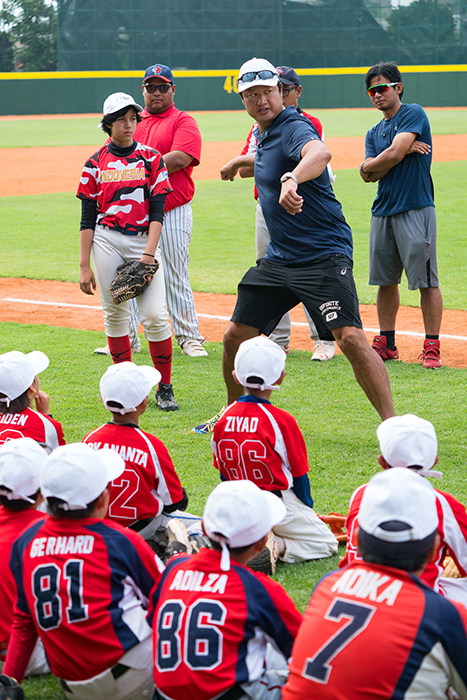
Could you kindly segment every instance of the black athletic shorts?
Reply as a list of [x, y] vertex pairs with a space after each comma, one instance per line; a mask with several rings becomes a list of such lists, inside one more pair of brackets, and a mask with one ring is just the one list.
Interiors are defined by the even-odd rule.
[[283, 315], [301, 302], [305, 305], [315, 324], [320, 338], [324, 340], [333, 340], [332, 329], [348, 326], [362, 328], [359, 312], [358, 299], [352, 272], [353, 263], [347, 256], [340, 254], [322, 256], [314, 261], [292, 266], [260, 259], [255, 267], [250, 268], [239, 283], [237, 303], [231, 321], [243, 324], [259, 329], [261, 333], [268, 335], [272, 332]]

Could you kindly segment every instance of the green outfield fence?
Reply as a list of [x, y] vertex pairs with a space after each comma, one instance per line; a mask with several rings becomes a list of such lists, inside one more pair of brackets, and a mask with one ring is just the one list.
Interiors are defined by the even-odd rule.
[[[19, 73], [0, 73], [0, 115], [88, 113], [100, 113], [104, 99], [114, 91], [129, 92], [136, 99], [142, 99], [141, 86], [143, 71]], [[364, 84], [364, 76], [369, 67], [352, 68], [298, 69], [303, 87], [303, 103], [316, 108], [358, 108], [371, 106]], [[462, 65], [401, 66], [407, 101], [419, 103], [426, 107], [447, 106], [467, 106], [467, 64]], [[173, 71], [177, 88], [176, 103], [179, 108], [185, 110], [243, 110], [236, 86], [237, 70], [212, 70], [186, 71]]]

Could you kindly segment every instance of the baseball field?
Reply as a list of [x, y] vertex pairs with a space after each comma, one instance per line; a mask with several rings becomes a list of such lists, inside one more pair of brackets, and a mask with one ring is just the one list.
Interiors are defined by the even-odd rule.
[[[41, 386], [51, 397], [51, 411], [63, 426], [67, 442], [80, 441], [85, 434], [109, 418], [100, 401], [98, 383], [111, 359], [93, 354], [95, 348], [104, 344], [103, 323], [98, 297], [81, 295], [78, 286], [78, 237], [80, 206], [74, 195], [83, 163], [103, 142], [103, 135], [96, 127], [99, 115], [42, 116], [25, 118], [1, 117], [0, 221], [1, 239], [0, 278], [0, 351], [42, 349], [50, 358], [50, 367], [41, 374]], [[221, 336], [235, 301], [236, 284], [245, 270], [254, 262], [254, 202], [251, 181], [222, 182], [217, 175], [221, 166], [240, 151], [252, 122], [244, 112], [216, 113], [195, 113], [204, 140], [202, 163], [195, 171], [196, 185], [190, 271], [202, 331], [207, 338], [208, 358], [187, 358], [174, 346], [173, 385], [181, 410], [171, 414], [159, 412], [152, 397], [140, 427], [156, 434], [165, 442], [190, 497], [190, 511], [201, 514], [206, 497], [219, 480], [213, 468], [209, 437], [190, 433], [191, 428], [214, 415], [226, 400], [221, 371]], [[465, 238], [467, 159], [467, 109], [432, 109], [427, 109], [434, 136], [433, 174], [438, 221], [438, 261], [445, 308], [441, 332], [443, 367], [435, 371], [423, 369], [417, 359], [424, 341], [418, 293], [409, 291], [403, 278], [397, 340], [403, 361], [390, 363], [388, 368], [397, 414], [414, 413], [434, 422], [439, 442], [439, 468], [445, 475], [438, 485], [467, 505], [467, 422], [465, 404], [467, 376], [467, 303], [464, 271], [467, 267], [467, 249]], [[326, 363], [311, 363], [304, 314], [299, 308], [293, 311], [292, 349], [286, 363], [287, 377], [273, 402], [296, 416], [308, 446], [311, 485], [317, 512], [346, 511], [351, 492], [378, 470], [376, 428], [380, 420], [354, 379], [349, 362], [341, 355]], [[364, 184], [356, 171], [363, 157], [364, 134], [380, 118], [375, 110], [309, 110], [322, 120], [336, 178], [335, 191], [353, 231], [355, 271], [364, 327], [369, 338], [378, 330], [375, 309], [376, 289], [368, 286], [368, 235], [371, 205], [377, 186]], [[318, 578], [337, 566], [339, 556], [322, 561], [278, 566], [276, 576], [303, 610]], [[54, 677], [25, 680], [26, 698], [65, 698]], [[134, 360], [137, 364], [151, 364], [146, 342]]]

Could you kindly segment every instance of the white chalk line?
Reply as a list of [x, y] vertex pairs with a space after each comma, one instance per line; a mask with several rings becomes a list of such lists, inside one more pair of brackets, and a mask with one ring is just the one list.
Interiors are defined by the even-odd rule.
[[[5, 297], [7, 298], [0, 298], [0, 301], [5, 302], [50, 306], [94, 310], [102, 311], [102, 307], [98, 305], [94, 305], [74, 304], [62, 302], [54, 302], [33, 300]], [[231, 316], [212, 315], [212, 314], [197, 313], [197, 317], [215, 320], [229, 321]], [[421, 332], [403, 331], [397, 330], [397, 335], [401, 335], [415, 337], [425, 337], [425, 333]], [[440, 334], [440, 338], [457, 340], [462, 341], [467, 341], [467, 336], [444, 334]], [[307, 328], [308, 324], [304, 322], [292, 322], [291, 325], [295, 327], [303, 327]], [[375, 328], [364, 328], [364, 332], [379, 334], [379, 329]]]

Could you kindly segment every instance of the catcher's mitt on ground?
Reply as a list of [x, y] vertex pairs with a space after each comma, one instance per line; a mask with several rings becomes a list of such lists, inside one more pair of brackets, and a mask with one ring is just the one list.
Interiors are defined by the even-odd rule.
[[117, 274], [108, 290], [111, 294], [115, 304], [119, 304], [142, 294], [148, 285], [148, 279], [153, 277], [156, 273], [159, 267], [159, 262], [149, 263], [145, 263], [139, 260], [131, 263], [125, 263], [117, 267]]
[[334, 535], [340, 544], [345, 544], [348, 538], [348, 534], [345, 529], [346, 516], [336, 513], [331, 513], [327, 515], [317, 515], [321, 520], [330, 527], [331, 531]]
[[9, 676], [0, 673], [0, 700], [23, 700], [25, 696], [23, 689], [17, 682], [17, 681]]

